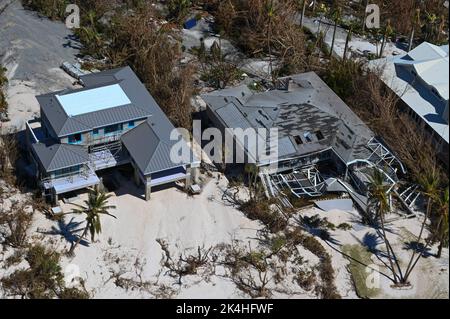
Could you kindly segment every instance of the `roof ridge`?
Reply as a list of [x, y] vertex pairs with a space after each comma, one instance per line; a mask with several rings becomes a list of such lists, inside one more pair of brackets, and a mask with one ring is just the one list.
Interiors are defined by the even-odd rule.
[[58, 143], [54, 144], [48, 147], [57, 146], [57, 149], [53, 155], [48, 165], [47, 166], [47, 167], [51, 167], [53, 165], [53, 161], [54, 161], [56, 156], [59, 151], [62, 144]]
[[[73, 151], [72, 147], [79, 147], [84, 150], [83, 146], [79, 145], [74, 145], [70, 144], [60, 143], [61, 147], [63, 147], [67, 150], [76, 155], [76, 156], [83, 157], [82, 155], [74, 151]], [[89, 156], [88, 156], [84, 159], [89, 160]], [[59, 149], [58, 150], [59, 152]]]

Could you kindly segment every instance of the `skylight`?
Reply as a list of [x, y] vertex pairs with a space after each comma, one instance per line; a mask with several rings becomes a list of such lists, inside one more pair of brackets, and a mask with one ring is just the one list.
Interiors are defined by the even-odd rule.
[[73, 116], [98, 111], [115, 107], [129, 104], [131, 103], [126, 94], [118, 84], [106, 86], [65, 95], [56, 95], [56, 97], [68, 116]]

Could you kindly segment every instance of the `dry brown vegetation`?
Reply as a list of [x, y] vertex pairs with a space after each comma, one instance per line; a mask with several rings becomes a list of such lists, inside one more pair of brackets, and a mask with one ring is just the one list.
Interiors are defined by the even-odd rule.
[[[389, 23], [393, 30], [393, 35], [402, 36], [409, 39], [412, 32], [417, 43], [426, 41], [438, 44], [443, 43], [448, 41], [442, 31], [448, 30], [448, 14], [445, 13], [445, 8], [442, 0], [429, 0], [425, 1], [411, 0], [403, 0], [399, 1], [393, 0], [374, 0], [369, 2], [370, 3], [379, 5], [381, 13], [381, 23], [383, 29]], [[342, 21], [343, 25], [357, 33], [366, 33], [371, 30], [363, 29], [363, 23], [365, 16], [365, 1], [341, 1], [341, 5], [344, 13], [350, 14], [358, 18], [353, 21]], [[317, 15], [321, 4], [325, 4], [329, 9], [336, 1], [330, 0], [316, 0], [316, 11], [311, 8], [307, 8], [307, 14], [312, 15]], [[327, 13], [332, 14], [331, 9]]]
[[[192, 66], [181, 67], [179, 63], [181, 56], [181, 46], [172, 25], [168, 24], [164, 25], [159, 22], [162, 18], [152, 5], [153, 1], [124, 0], [108, 1], [104, 0], [96, 1], [92, 0], [82, 1], [73, 1], [80, 5], [81, 15], [80, 27], [75, 32], [83, 46], [82, 53], [98, 59], [106, 58], [105, 63], [89, 63], [89, 67], [104, 69], [129, 65], [149, 90], [156, 101], [172, 121], [175, 126], [190, 128], [192, 109], [190, 99], [194, 91], [192, 78], [195, 71]], [[60, 13], [58, 8], [65, 5], [65, 0], [26, 0], [27, 7], [49, 17], [63, 19], [65, 13]]]
[[283, 75], [301, 72], [309, 69], [311, 64], [317, 64], [316, 56], [310, 55], [306, 42], [306, 38], [301, 28], [294, 23], [294, 18], [299, 8], [299, 1], [289, 0], [274, 1], [270, 0], [253, 0], [245, 1], [233, 0], [219, 1], [209, 0], [206, 6], [216, 19], [216, 26], [218, 31], [231, 40], [246, 54], [253, 57], [263, 56], [276, 57], [279, 67], [272, 66], [273, 76]]
[[212, 247], [206, 249], [203, 247], [197, 247], [197, 254], [180, 254], [177, 259], [172, 256], [167, 243], [163, 239], [158, 239], [157, 241], [163, 250], [164, 254], [161, 264], [167, 269], [167, 274], [172, 277], [177, 278], [177, 282], [180, 286], [182, 283], [182, 279], [184, 276], [197, 274], [198, 270], [205, 267], [209, 266], [210, 263], [214, 263], [216, 259], [211, 256]]
[[0, 210], [0, 238], [4, 238], [4, 242], [0, 244], [2, 244], [10, 246], [16, 248], [20, 248], [24, 247], [27, 243], [28, 235], [27, 233], [30, 226], [31, 226], [33, 214], [32, 210], [28, 209], [26, 204], [22, 203], [14, 202], [10, 208], [6, 210], [3, 206]]
[[[17, 140], [15, 134], [8, 132], [1, 132], [4, 134], [0, 134], [0, 177], [10, 185], [14, 185], [16, 181], [15, 174], [15, 167], [16, 161], [19, 157], [19, 153]], [[2, 127], [0, 125], [0, 132]]]
[[8, 80], [6, 77], [6, 69], [0, 65], [0, 121], [4, 121], [7, 120], [8, 116], [7, 109], [8, 107], [4, 90], [5, 90]]
[[145, 7], [132, 14], [118, 14], [115, 18], [110, 31], [111, 42], [108, 46], [106, 54], [110, 59], [112, 66], [130, 65], [134, 69], [141, 80], [147, 87], [162, 109], [175, 125], [187, 128], [191, 128], [191, 116], [192, 110], [190, 99], [194, 91], [192, 78], [194, 71], [193, 66], [182, 67], [178, 65], [181, 55], [181, 49], [175, 33], [170, 29], [158, 24], [154, 10], [150, 7]]
[[[385, 141], [394, 151], [408, 168], [410, 173], [417, 180], [418, 178], [439, 165], [438, 159], [429, 139], [422, 134], [413, 121], [407, 114], [401, 112], [399, 108], [399, 99], [394, 93], [386, 88], [375, 73], [368, 73], [363, 82], [365, 86], [358, 85], [360, 97], [353, 95], [351, 103], [358, 114], [377, 133], [382, 136]], [[364, 96], [369, 103], [362, 103]], [[442, 178], [446, 174], [441, 172]]]

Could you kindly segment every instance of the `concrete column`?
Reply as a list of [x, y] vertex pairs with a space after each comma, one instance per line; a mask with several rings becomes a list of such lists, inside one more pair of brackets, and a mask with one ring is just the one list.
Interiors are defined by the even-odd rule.
[[199, 168], [197, 167], [193, 168], [191, 168], [191, 183], [193, 184], [197, 183], [197, 180], [199, 172]]
[[54, 205], [58, 205], [58, 195], [54, 189], [53, 191], [53, 201]]
[[146, 177], [145, 190], [145, 200], [148, 201], [150, 200], [151, 196], [151, 177], [149, 176], [150, 177]]
[[134, 181], [137, 186], [140, 186], [141, 182], [140, 178], [140, 174], [138, 168], [133, 165], [134, 171]]
[[185, 188], [187, 191], [192, 184], [193, 176], [192, 178], [192, 173], [193, 169], [191, 167], [187, 167], [186, 170], [186, 174], [187, 174], [185, 182]]

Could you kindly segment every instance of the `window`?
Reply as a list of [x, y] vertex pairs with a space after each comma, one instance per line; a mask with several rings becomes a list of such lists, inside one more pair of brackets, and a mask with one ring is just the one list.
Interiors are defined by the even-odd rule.
[[131, 128], [135, 126], [135, 121], [129, 121], [128, 123], [128, 127]]
[[74, 134], [69, 136], [68, 139], [69, 143], [73, 144], [80, 143], [82, 141], [82, 137], [81, 133], [77, 133], [79, 134]]
[[94, 129], [93, 131], [93, 135], [98, 135], [99, 133], [99, 129]]
[[297, 145], [303, 144], [303, 142], [301, 138], [299, 137], [301, 136], [294, 136], [294, 139]]
[[118, 132], [122, 130], [122, 124], [114, 124], [116, 125], [111, 125], [104, 128], [104, 133], [107, 134]]
[[318, 140], [323, 140], [324, 138], [324, 137], [323, 133], [319, 130], [315, 132], [316, 136]]

